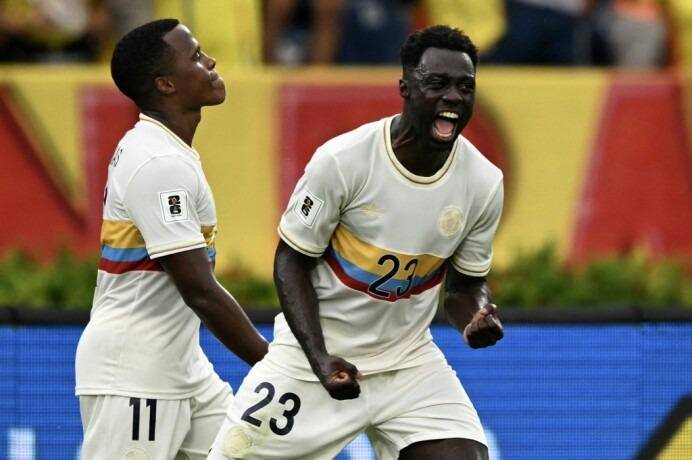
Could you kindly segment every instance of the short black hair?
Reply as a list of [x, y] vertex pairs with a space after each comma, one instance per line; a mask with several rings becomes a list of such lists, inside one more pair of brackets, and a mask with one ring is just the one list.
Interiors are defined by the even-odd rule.
[[169, 71], [174, 51], [163, 39], [164, 35], [174, 29], [180, 22], [176, 19], [161, 19], [144, 24], [132, 30], [120, 39], [115, 47], [111, 61], [111, 75], [116, 85], [120, 91], [134, 101], [140, 109], [147, 109], [154, 89], [154, 78]]
[[422, 55], [427, 48], [433, 47], [464, 52], [470, 57], [475, 69], [478, 61], [478, 50], [471, 40], [465, 33], [458, 29], [444, 25], [436, 25], [416, 31], [409, 35], [401, 48], [400, 52], [401, 62], [404, 72], [409, 68], [415, 68], [419, 63]]

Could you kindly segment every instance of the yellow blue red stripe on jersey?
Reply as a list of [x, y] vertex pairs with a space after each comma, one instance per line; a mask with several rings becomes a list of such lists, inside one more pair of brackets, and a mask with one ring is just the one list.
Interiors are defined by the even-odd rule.
[[[104, 220], [101, 231], [101, 257], [98, 268], [112, 274], [120, 274], [135, 271], [163, 271], [163, 267], [158, 261], [150, 259], [144, 240], [136, 226], [132, 222], [124, 221]], [[215, 262], [216, 253], [214, 242], [216, 230], [216, 226], [208, 226], [201, 229], [208, 246], [207, 250], [211, 263]]]
[[343, 284], [378, 299], [392, 302], [419, 294], [439, 284], [444, 278], [446, 266], [445, 259], [427, 254], [415, 255], [398, 253], [381, 248], [361, 240], [343, 226], [339, 225], [333, 235], [329, 247], [324, 255], [325, 260]]

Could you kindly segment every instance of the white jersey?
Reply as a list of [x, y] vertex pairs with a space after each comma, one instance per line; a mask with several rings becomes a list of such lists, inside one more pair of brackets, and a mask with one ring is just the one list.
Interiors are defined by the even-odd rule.
[[216, 211], [212, 193], [204, 175], [198, 154], [161, 123], [141, 114], [140, 121], [121, 140], [109, 166], [101, 234], [102, 247], [93, 306], [90, 320], [79, 341], [76, 358], [76, 394], [81, 395], [113, 395], [168, 399], [190, 398], [202, 391], [214, 369], [199, 346], [200, 319], [184, 302], [173, 282], [156, 258], [197, 248], [207, 248], [211, 263], [215, 260]]
[[[499, 222], [503, 201], [502, 172], [493, 165], [465, 138], [459, 136], [444, 166], [434, 176], [424, 177], [410, 173], [395, 157], [391, 145], [391, 117], [361, 127], [331, 140], [318, 148], [297, 185], [279, 225], [279, 236], [294, 249], [306, 255], [319, 258], [311, 277], [319, 302], [319, 314], [328, 352], [352, 362], [364, 375], [409, 367], [444, 358], [432, 341], [429, 326], [436, 312], [440, 287], [449, 264], [462, 274], [484, 277], [490, 269], [493, 238]], [[316, 380], [304, 354], [282, 314], [275, 319], [275, 336], [266, 359], [268, 363], [304, 380]]]

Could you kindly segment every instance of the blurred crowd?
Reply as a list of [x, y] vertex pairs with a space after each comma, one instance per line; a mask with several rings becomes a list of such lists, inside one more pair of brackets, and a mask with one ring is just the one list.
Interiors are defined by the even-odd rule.
[[191, 27], [209, 53], [226, 63], [237, 66], [257, 65], [262, 63], [292, 66], [311, 64], [339, 64], [388, 65], [398, 63], [399, 46], [410, 31], [435, 23], [446, 23], [465, 30], [480, 47], [482, 62], [506, 65], [591, 65], [636, 68], [658, 68], [687, 60], [692, 62], [692, 51], [687, 43], [692, 43], [692, 0], [0, 0], [0, 62], [91, 62], [107, 60], [116, 40], [133, 27], [156, 18], [177, 17]]

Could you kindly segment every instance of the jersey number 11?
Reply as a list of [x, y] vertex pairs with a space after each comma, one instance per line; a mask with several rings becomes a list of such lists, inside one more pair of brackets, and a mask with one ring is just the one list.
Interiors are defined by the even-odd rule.
[[[140, 432], [140, 398], [130, 398], [130, 403], [129, 405], [133, 407], [132, 432], [132, 440], [137, 441], [139, 440]], [[149, 409], [149, 426], [148, 441], [155, 441], [156, 415], [156, 408], [157, 400], [153, 399], [146, 399], [146, 405]]]

